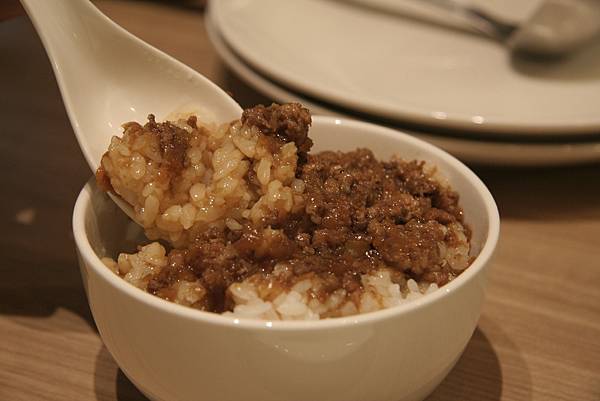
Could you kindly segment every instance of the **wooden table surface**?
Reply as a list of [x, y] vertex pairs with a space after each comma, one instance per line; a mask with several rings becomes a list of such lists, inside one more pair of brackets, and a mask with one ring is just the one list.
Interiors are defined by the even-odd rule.
[[[25, 16], [0, 22], [0, 167], [1, 209], [0, 252], [5, 255], [0, 267], [0, 401], [41, 400], [145, 400], [119, 370], [95, 330], [80, 279], [70, 221], [76, 195], [91, 173], [81, 154], [68, 121], [49, 64], [37, 36]], [[526, 400], [600, 400], [600, 164], [576, 167], [529, 169], [474, 168], [489, 187], [498, 202], [502, 219], [502, 231], [480, 324], [458, 364], [429, 400], [503, 401]], [[228, 72], [209, 43], [203, 27], [202, 12], [155, 2], [127, 2], [101, 1], [99, 7], [128, 30], [198, 70], [230, 92], [244, 106], [269, 101]]]

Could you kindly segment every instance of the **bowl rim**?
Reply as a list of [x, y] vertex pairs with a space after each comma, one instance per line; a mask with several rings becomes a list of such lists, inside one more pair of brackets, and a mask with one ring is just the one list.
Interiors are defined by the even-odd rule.
[[312, 321], [269, 321], [233, 316], [225, 316], [211, 312], [202, 311], [174, 303], [155, 296], [128, 283], [105, 266], [93, 249], [87, 237], [85, 227], [86, 213], [91, 204], [92, 193], [96, 190], [94, 176], [87, 182], [79, 194], [74, 208], [72, 221], [74, 237], [78, 251], [87, 266], [106, 282], [136, 301], [180, 317], [214, 325], [242, 329], [264, 329], [282, 331], [306, 331], [341, 328], [348, 326], [360, 326], [421, 310], [431, 304], [439, 302], [449, 294], [455, 292], [482, 272], [493, 255], [498, 241], [500, 228], [500, 218], [496, 203], [488, 189], [478, 176], [465, 165], [453, 156], [431, 144], [400, 131], [365, 122], [350, 119], [322, 116], [313, 116], [313, 125], [325, 126], [338, 125], [362, 129], [381, 135], [394, 138], [415, 145], [427, 154], [431, 154], [451, 165], [473, 186], [484, 204], [488, 225], [487, 235], [482, 248], [470, 266], [455, 279], [434, 292], [415, 300], [388, 308], [363, 314]]

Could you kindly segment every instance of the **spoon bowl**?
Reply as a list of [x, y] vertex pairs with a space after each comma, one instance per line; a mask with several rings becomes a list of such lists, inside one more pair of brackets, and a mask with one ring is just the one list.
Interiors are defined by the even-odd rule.
[[408, 1], [386, 0], [345, 0], [351, 3], [417, 19], [423, 18], [437, 25], [463, 29], [476, 33], [503, 44], [511, 51], [536, 56], [556, 57], [565, 56], [577, 50], [589, 42], [600, 33], [600, 0], [543, 0], [527, 19], [520, 23], [506, 22], [487, 7], [481, 7], [474, 1], [452, 0], [414, 0]]
[[445, 10], [451, 13], [464, 18], [464, 22], [472, 29], [482, 34], [507, 45], [510, 50], [535, 56], [552, 57], [564, 56], [578, 49], [593, 39], [600, 31], [600, 0], [546, 0], [542, 2], [531, 16], [525, 21], [519, 24], [507, 23], [477, 6], [466, 4], [458, 0], [417, 0]]
[[[144, 121], [149, 114], [154, 112], [159, 120], [175, 112], [193, 112], [206, 122], [222, 122], [238, 118], [242, 109], [229, 95], [201, 74], [131, 34], [112, 21], [87, 0], [21, 0], [21, 1], [42, 41], [52, 65], [69, 119], [84, 156], [93, 172], [98, 167], [113, 135], [120, 133], [120, 125], [128, 120]], [[130, 217], [134, 214], [130, 206], [116, 197], [112, 197]]]
[[508, 38], [506, 42], [509, 47], [516, 51], [534, 55], [549, 56], [562, 56], [577, 50], [588, 43], [597, 36], [600, 31], [600, 0], [547, 0], [538, 9], [527, 22], [519, 26]]

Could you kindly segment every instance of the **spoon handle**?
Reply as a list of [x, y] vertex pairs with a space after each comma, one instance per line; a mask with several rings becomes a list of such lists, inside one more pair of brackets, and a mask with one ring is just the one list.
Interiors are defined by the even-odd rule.
[[122, 28], [117, 27], [88, 0], [20, 0], [33, 24], [43, 44], [56, 78], [68, 116], [84, 155], [93, 170], [97, 167], [98, 161], [94, 154], [100, 154], [89, 147], [90, 137], [95, 141], [100, 142], [100, 128], [107, 129], [106, 123], [100, 125], [97, 121], [98, 112], [106, 108], [106, 96], [108, 86], [110, 59], [116, 59], [113, 50], [123, 48], [117, 44], [125, 43], [122, 39], [125, 35]]
[[75, 62], [85, 61], [86, 57], [78, 57], [74, 59], [75, 52], [87, 51], [85, 55], [94, 56], [92, 37], [99, 35], [95, 43], [102, 44], [102, 40], [107, 39], [102, 34], [106, 31], [98, 28], [106, 21], [100, 21], [104, 18], [109, 19], [103, 15], [87, 0], [71, 0], [67, 1], [51, 0], [20, 0], [42, 41], [55, 73], [59, 79], [66, 73], [62, 70]]
[[504, 22], [497, 17], [491, 15], [487, 12], [473, 6], [468, 5], [456, 0], [414, 0], [421, 3], [425, 3], [455, 15], [462, 17], [469, 26], [479, 32], [493, 39], [503, 42], [517, 29], [517, 25]]

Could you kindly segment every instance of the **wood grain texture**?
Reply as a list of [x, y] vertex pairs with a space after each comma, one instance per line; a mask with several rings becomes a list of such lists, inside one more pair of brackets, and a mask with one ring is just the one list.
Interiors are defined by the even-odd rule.
[[[78, 191], [91, 174], [81, 154], [69, 124], [45, 54], [29, 22], [23, 17], [0, 22], [0, 163], [1, 213], [0, 251], [4, 256], [0, 269], [0, 401], [63, 400], [145, 400], [120, 371], [99, 338], [91, 317], [79, 275], [70, 222], [72, 208]], [[433, 401], [600, 400], [600, 164], [578, 167], [543, 169], [505, 169], [475, 168], [497, 199], [502, 218], [502, 233], [489, 284], [489, 290], [480, 323], [456, 368], [428, 400]], [[98, 6], [127, 29], [211, 78], [246, 106], [269, 101], [226, 71], [205, 35], [201, 12], [154, 2], [101, 1]]]

